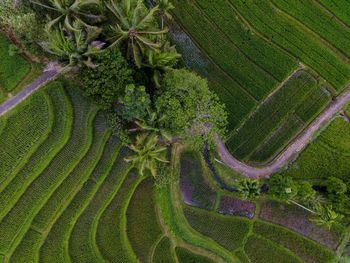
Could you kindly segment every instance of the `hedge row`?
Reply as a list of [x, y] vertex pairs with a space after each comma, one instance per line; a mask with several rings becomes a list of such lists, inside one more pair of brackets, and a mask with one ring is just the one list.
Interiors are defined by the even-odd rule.
[[242, 246], [243, 242], [247, 235], [250, 227], [250, 223], [248, 219], [240, 218], [242, 217], [225, 216], [220, 214], [199, 209], [190, 207], [184, 207], [184, 213], [186, 218], [191, 227], [200, 233], [212, 239], [225, 248], [231, 251]]
[[340, 58], [337, 54], [322, 43], [305, 29], [296, 22], [288, 18], [284, 15], [276, 11], [268, 1], [258, 1], [250, 0], [244, 1], [228, 0], [236, 7], [239, 12], [253, 27], [272, 41], [289, 52], [319, 73], [325, 79], [335, 87], [340, 92], [350, 80], [350, 66]]
[[60, 184], [69, 174], [79, 162], [89, 148], [89, 144], [92, 133], [92, 122], [96, 113], [96, 109], [84, 99], [78, 90], [72, 88], [68, 90], [74, 107], [74, 120], [72, 136], [70, 140], [66, 145], [56, 156], [50, 164], [38, 178], [32, 183], [7, 215], [0, 223], [0, 252], [5, 253], [14, 248], [21, 239], [24, 234], [29, 227], [32, 220], [51, 195]]

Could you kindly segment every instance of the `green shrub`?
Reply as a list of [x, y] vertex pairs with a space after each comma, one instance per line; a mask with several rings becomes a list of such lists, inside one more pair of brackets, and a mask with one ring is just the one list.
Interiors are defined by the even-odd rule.
[[200, 233], [212, 239], [227, 249], [231, 251], [237, 248], [242, 246], [245, 238], [248, 233], [250, 227], [250, 223], [248, 219], [238, 217], [228, 216], [224, 216], [216, 213], [190, 207], [184, 207], [184, 213], [186, 218], [191, 227]]

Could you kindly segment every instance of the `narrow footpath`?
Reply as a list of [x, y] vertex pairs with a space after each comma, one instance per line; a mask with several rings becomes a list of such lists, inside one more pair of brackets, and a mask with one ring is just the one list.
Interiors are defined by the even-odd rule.
[[340, 96], [333, 101], [292, 143], [270, 163], [262, 167], [256, 167], [250, 166], [234, 158], [227, 149], [223, 141], [218, 138], [217, 139], [218, 152], [221, 159], [227, 166], [241, 174], [250, 178], [256, 179], [261, 178], [268, 178], [272, 173], [276, 172], [288, 164], [288, 162], [297, 156], [308, 144], [316, 133], [336, 115], [350, 100], [350, 89], [348, 88], [345, 93]]
[[34, 92], [49, 82], [53, 80], [58, 77], [58, 76], [61, 72], [61, 69], [58, 63], [54, 62], [50, 62], [45, 68], [43, 72], [37, 79], [27, 86], [24, 89], [14, 96], [10, 98], [2, 104], [0, 106], [0, 116], [4, 115], [6, 113], [15, 107], [21, 102], [31, 95]]

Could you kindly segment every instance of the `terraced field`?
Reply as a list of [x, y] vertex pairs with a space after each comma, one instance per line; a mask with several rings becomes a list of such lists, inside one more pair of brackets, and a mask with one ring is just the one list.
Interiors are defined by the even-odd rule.
[[7, 94], [13, 91], [20, 82], [24, 79], [31, 69], [31, 65], [24, 58], [17, 54], [10, 55], [9, 50], [10, 42], [0, 33], [0, 57], [1, 61], [0, 66], [0, 103], [6, 98]]
[[204, 76], [208, 77], [211, 86], [226, 104], [229, 113], [230, 133], [227, 145], [231, 152], [239, 159], [254, 163], [265, 163], [275, 156], [327, 106], [333, 96], [337, 96], [350, 82], [350, 73], [348, 40], [350, 36], [349, 17], [344, 13], [346, 1], [295, 1], [273, 0], [269, 1], [247, 0], [224, 0], [214, 4], [209, 0], [183, 1], [175, 0], [175, 21], [181, 27], [173, 32], [173, 39], [184, 53], [192, 53], [198, 55], [185, 57], [185, 63]]

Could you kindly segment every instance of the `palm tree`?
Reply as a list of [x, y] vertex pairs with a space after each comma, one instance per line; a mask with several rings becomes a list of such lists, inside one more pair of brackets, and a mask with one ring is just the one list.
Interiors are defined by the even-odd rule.
[[68, 66], [74, 66], [76, 65], [81, 66], [82, 63], [89, 67], [95, 67], [91, 60], [91, 55], [96, 54], [101, 52], [101, 45], [95, 45], [95, 43], [99, 43], [98, 41], [94, 42], [94, 41], [101, 31], [99, 28], [91, 26], [87, 27], [78, 20], [76, 20], [73, 24], [74, 31], [69, 31], [60, 25], [57, 29], [47, 28], [46, 31], [48, 35], [48, 41], [42, 45], [45, 50], [49, 53], [57, 56], [64, 61], [68, 61]]
[[165, 163], [169, 162], [164, 158], [167, 147], [163, 147], [158, 145], [158, 135], [154, 134], [143, 133], [143, 134], [137, 136], [135, 144], [130, 145], [129, 147], [134, 153], [134, 154], [123, 159], [127, 162], [131, 162], [134, 166], [134, 167], [138, 169], [140, 175], [143, 176], [148, 169], [154, 178], [157, 174], [157, 162]]
[[170, 42], [166, 42], [163, 46], [161, 50], [163, 51], [159, 52], [156, 52], [152, 50], [149, 50], [147, 54], [147, 63], [143, 66], [151, 68], [153, 71], [153, 80], [156, 86], [156, 87], [160, 87], [161, 77], [162, 77], [162, 73], [174, 67], [181, 55], [176, 51], [175, 46], [170, 46]]
[[157, 0], [156, 3], [158, 4], [159, 8], [160, 11], [159, 11], [161, 18], [161, 27], [163, 30], [164, 26], [164, 19], [166, 18], [169, 20], [173, 19], [172, 18], [172, 14], [171, 16], [170, 11], [174, 9], [176, 7], [168, 0]]
[[237, 188], [238, 192], [242, 195], [243, 198], [252, 198], [256, 197], [260, 195], [260, 184], [258, 180], [243, 179], [238, 183]]
[[91, 6], [100, 6], [100, 0], [48, 0], [46, 4], [32, 0], [30, 2], [58, 14], [58, 16], [52, 20], [49, 24], [50, 28], [59, 22], [63, 22], [66, 28], [73, 31], [74, 27], [72, 25], [74, 21], [78, 19], [83, 20], [87, 20], [93, 22], [97, 22], [101, 20], [102, 16], [89, 13], [84, 11], [84, 8]]
[[122, 0], [118, 2], [112, 0], [111, 2], [106, 4], [108, 8], [114, 15], [117, 21], [115, 25], [110, 27], [113, 34], [113, 36], [109, 39], [113, 41], [110, 47], [117, 45], [125, 41], [128, 41], [128, 53], [133, 55], [136, 66], [140, 68], [141, 67], [142, 55], [148, 50], [153, 50], [158, 52], [161, 47], [158, 36], [160, 36], [168, 31], [167, 29], [160, 30], [155, 19], [155, 15], [159, 10], [158, 5], [150, 10], [144, 5], [143, 0]]
[[331, 205], [324, 206], [318, 205], [316, 207], [316, 212], [319, 218], [311, 219], [311, 221], [321, 226], [326, 226], [329, 230], [332, 226], [343, 218], [343, 216], [338, 214], [333, 210]]

